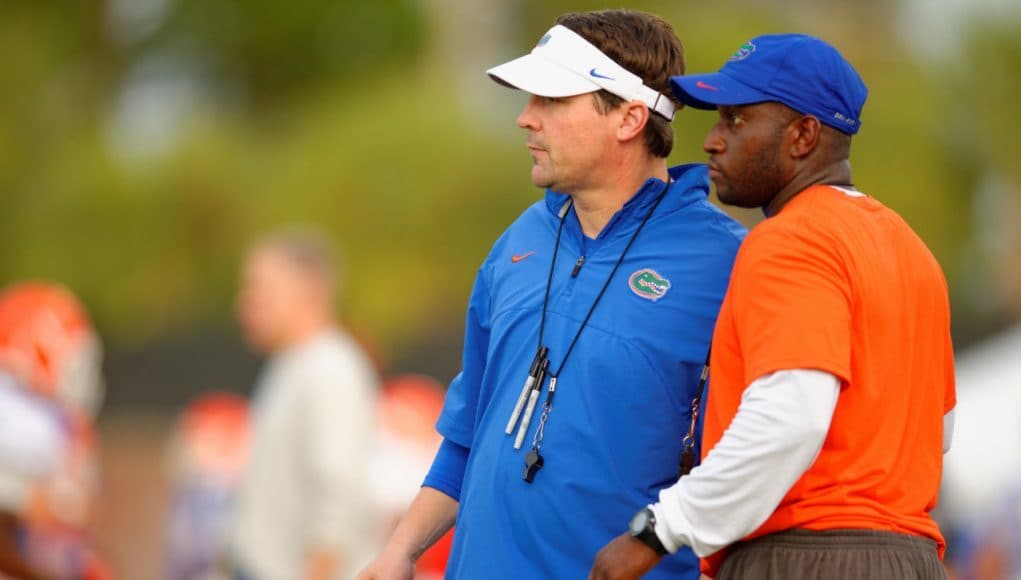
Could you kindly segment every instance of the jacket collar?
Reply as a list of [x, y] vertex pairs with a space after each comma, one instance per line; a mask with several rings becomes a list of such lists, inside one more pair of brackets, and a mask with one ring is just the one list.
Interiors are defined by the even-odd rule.
[[[670, 188], [657, 210], [657, 214], [671, 213], [693, 202], [706, 199], [709, 193], [708, 170], [704, 164], [693, 163], [671, 167], [668, 172], [671, 179], [669, 184], [655, 178], [649, 178], [643, 184], [614, 216], [600, 234], [598, 238], [603, 238], [616, 229], [616, 225], [621, 222], [641, 221], [665, 187]], [[569, 199], [569, 195], [547, 189], [545, 197], [547, 209], [553, 218], [559, 220], [560, 212]], [[569, 219], [566, 225], [577, 224], [577, 218]]]

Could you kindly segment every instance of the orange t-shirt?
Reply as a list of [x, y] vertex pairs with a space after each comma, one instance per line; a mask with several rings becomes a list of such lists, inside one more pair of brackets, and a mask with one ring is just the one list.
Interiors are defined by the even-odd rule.
[[[745, 388], [756, 379], [782, 369], [812, 369], [828, 372], [840, 378], [841, 390], [827, 437], [818, 458], [793, 486], [770, 517], [746, 539], [793, 528], [818, 530], [846, 528], [885, 530], [933, 538], [942, 558], [945, 542], [929, 512], [936, 506], [942, 471], [943, 415], [956, 405], [948, 294], [941, 268], [925, 245], [898, 215], [875, 200], [854, 191], [816, 185], [795, 196], [780, 213], [754, 228], [740, 249], [715, 330], [702, 453], [709, 454], [735, 416]], [[704, 560], [703, 569], [712, 576], [725, 557], [725, 549]]]

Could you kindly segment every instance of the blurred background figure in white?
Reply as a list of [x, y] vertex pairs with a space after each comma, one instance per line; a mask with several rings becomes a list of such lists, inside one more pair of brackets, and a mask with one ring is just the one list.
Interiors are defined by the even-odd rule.
[[[417, 494], [437, 452], [442, 440], [434, 426], [441, 412], [446, 388], [433, 377], [417, 374], [406, 374], [390, 378], [384, 384], [377, 410], [380, 429], [378, 451], [373, 457], [371, 482], [379, 520], [382, 524], [380, 542], [388, 537]], [[452, 542], [452, 530], [418, 558], [416, 562], [416, 580], [438, 580], [443, 578]]]
[[375, 434], [375, 403], [379, 380], [370, 360], [354, 339], [337, 325], [333, 312], [337, 279], [331, 241], [320, 231], [292, 227], [264, 237], [252, 246], [245, 260], [237, 303], [238, 315], [244, 336], [253, 348], [269, 357], [254, 394], [252, 423], [253, 435], [249, 464], [241, 485], [233, 529], [232, 552], [235, 578], [249, 580], [318, 580], [351, 578], [373, 551], [374, 529], [368, 475]]
[[187, 406], [176, 423], [171, 446], [171, 505], [168, 517], [167, 560], [165, 575], [166, 580], [224, 580], [228, 578], [226, 559], [229, 525], [238, 487], [246, 465], [250, 442], [248, 401], [237, 394], [213, 392], [200, 396]]
[[100, 342], [84, 308], [70, 291], [58, 285], [42, 282], [16, 284], [0, 293], [0, 578], [105, 580], [112, 577], [89, 543], [90, 518], [98, 491], [97, 457], [93, 422], [103, 391]]

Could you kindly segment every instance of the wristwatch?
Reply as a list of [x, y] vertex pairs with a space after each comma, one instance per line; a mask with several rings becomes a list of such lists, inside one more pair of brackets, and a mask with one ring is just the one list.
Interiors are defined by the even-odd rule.
[[632, 537], [640, 541], [655, 551], [661, 556], [666, 555], [668, 552], [656, 534], [655, 529], [656, 520], [653, 512], [650, 507], [645, 507], [634, 515], [629, 524], [629, 530]]

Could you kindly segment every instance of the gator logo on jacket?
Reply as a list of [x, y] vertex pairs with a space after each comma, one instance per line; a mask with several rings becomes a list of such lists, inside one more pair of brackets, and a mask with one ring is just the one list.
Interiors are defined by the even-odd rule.
[[628, 284], [631, 290], [638, 296], [655, 302], [665, 296], [671, 285], [670, 281], [657, 273], [656, 271], [649, 268], [644, 268], [635, 272], [629, 277]]

